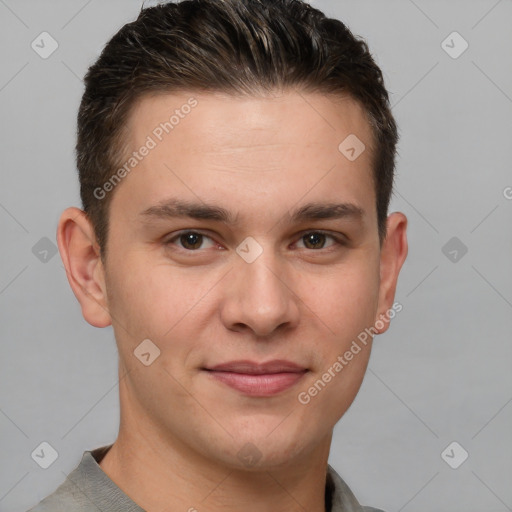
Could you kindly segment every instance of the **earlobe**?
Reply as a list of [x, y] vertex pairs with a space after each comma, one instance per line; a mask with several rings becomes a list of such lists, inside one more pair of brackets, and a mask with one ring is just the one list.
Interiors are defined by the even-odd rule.
[[382, 317], [389, 317], [389, 312], [393, 306], [399, 273], [408, 253], [408, 247], [406, 231], [407, 225], [407, 219], [405, 215], [399, 212], [395, 212], [388, 216], [387, 223], [387, 234], [381, 249], [380, 260], [380, 277], [379, 300], [378, 310], [376, 321], [377, 326], [384, 324], [383, 328], [378, 328], [379, 335], [389, 328], [389, 321], [382, 321]]
[[108, 309], [103, 265], [100, 258], [99, 251], [92, 225], [85, 212], [75, 207], [66, 209], [61, 215], [57, 230], [57, 242], [68, 280], [75, 296], [80, 303], [84, 319], [90, 324], [96, 327], [105, 327], [111, 324], [111, 317]]

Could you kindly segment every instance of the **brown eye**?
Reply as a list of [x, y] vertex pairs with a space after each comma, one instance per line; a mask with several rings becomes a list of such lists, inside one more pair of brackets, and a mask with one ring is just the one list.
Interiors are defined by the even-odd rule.
[[325, 243], [325, 235], [322, 233], [313, 232], [308, 234], [303, 237], [306, 247], [314, 249], [322, 248], [324, 243]]
[[202, 241], [202, 235], [197, 233], [188, 233], [180, 235], [179, 239], [185, 249], [196, 249], [200, 248]]
[[332, 235], [318, 231], [313, 231], [308, 233], [301, 237], [301, 239], [306, 247], [306, 248], [311, 249], [325, 249], [325, 243], [328, 238], [332, 239], [335, 243], [330, 245], [342, 245], [342, 241]]
[[209, 237], [200, 233], [193, 231], [187, 231], [179, 234], [174, 237], [166, 242], [166, 245], [174, 245], [175, 242], [179, 242], [178, 249], [184, 249], [188, 251], [197, 251], [197, 250], [206, 247], [203, 247], [205, 240], [210, 240], [210, 247], [214, 245], [213, 240]]

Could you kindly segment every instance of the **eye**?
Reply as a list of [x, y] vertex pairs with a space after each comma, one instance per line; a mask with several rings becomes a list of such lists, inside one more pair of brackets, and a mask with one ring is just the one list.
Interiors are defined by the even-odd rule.
[[300, 239], [300, 241], [304, 241], [306, 248], [316, 250], [325, 248], [324, 244], [327, 237], [328, 238], [333, 239], [335, 243], [328, 247], [332, 247], [334, 245], [345, 245], [342, 239], [324, 232], [322, 231], [312, 231], [303, 235]]
[[211, 238], [201, 233], [194, 231], [186, 231], [178, 234], [173, 237], [165, 242], [166, 245], [170, 245], [177, 241], [182, 244], [180, 248], [190, 251], [194, 251], [206, 247], [201, 247], [205, 238], [212, 242], [210, 246], [211, 247], [216, 244]]
[[[188, 230], [180, 232], [175, 235], [163, 243], [167, 246], [177, 245], [179, 250], [183, 250], [189, 252], [197, 252], [201, 249], [205, 249], [215, 247], [216, 243], [211, 237], [197, 231]], [[303, 242], [306, 249], [317, 250], [332, 248], [337, 245], [340, 246], [345, 245], [344, 240], [340, 237], [335, 236], [322, 231], [310, 231], [303, 234], [299, 239], [297, 243]], [[335, 242], [326, 247], [325, 244], [328, 238]], [[205, 240], [209, 242], [205, 246]]]

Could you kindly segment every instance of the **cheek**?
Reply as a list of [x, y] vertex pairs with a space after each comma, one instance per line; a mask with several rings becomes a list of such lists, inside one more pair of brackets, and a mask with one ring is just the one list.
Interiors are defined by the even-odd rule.
[[177, 342], [178, 335], [190, 327], [191, 318], [200, 315], [203, 298], [219, 277], [200, 275], [192, 269], [179, 268], [163, 263], [157, 264], [141, 257], [125, 258], [125, 260], [112, 269], [108, 285], [109, 305], [115, 324], [119, 324], [122, 329], [118, 329], [119, 339], [125, 340], [130, 337], [130, 347], [147, 338], [151, 339], [162, 348], [172, 342], [173, 347]]
[[315, 370], [299, 391], [298, 401], [310, 417], [323, 417], [327, 425], [334, 425], [351, 405], [359, 390], [365, 374], [370, 355], [372, 339], [370, 329], [373, 325], [378, 303], [378, 287], [375, 280], [375, 271], [368, 270], [367, 274], [358, 274], [338, 273], [336, 277], [325, 282], [322, 288], [317, 289], [316, 305], [311, 307], [321, 320], [324, 335], [317, 347], [317, 364]]
[[304, 300], [312, 314], [307, 313], [322, 331], [322, 343], [318, 346], [316, 370], [313, 381], [321, 380], [312, 391], [323, 396], [314, 402], [321, 408], [330, 404], [336, 404], [334, 411], [338, 413], [348, 407], [357, 393], [363, 378], [370, 354], [371, 344], [370, 329], [374, 324], [378, 303], [379, 277], [379, 267], [368, 257], [361, 256], [358, 263], [337, 266], [329, 275], [316, 275], [314, 279], [303, 279], [300, 296], [308, 299]]
[[179, 314], [181, 301], [177, 291], [182, 289], [180, 282], [173, 282], [170, 270], [162, 267], [156, 267], [140, 259], [128, 258], [111, 270], [107, 284], [109, 300], [109, 308], [112, 314], [114, 323], [119, 323], [127, 332], [122, 333], [123, 338], [129, 336], [135, 339], [142, 338], [156, 338], [172, 327], [173, 317]]
[[[379, 279], [379, 270], [378, 265], [365, 263], [340, 265], [329, 272], [305, 278], [303, 274], [297, 282], [300, 286], [298, 295], [304, 302], [324, 323], [337, 336], [338, 340], [357, 335], [359, 331], [373, 324], [378, 305]], [[368, 262], [367, 256], [361, 256], [360, 262]]]

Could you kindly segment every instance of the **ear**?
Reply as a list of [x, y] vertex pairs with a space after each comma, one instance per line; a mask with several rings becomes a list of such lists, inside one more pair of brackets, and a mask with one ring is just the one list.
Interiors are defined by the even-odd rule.
[[[376, 328], [379, 334], [385, 332], [389, 326], [389, 316], [387, 312], [392, 309], [399, 272], [406, 258], [408, 250], [408, 246], [406, 233], [407, 223], [407, 219], [404, 214], [398, 212], [394, 212], [387, 218], [387, 233], [382, 245], [380, 253], [380, 281], [378, 311], [375, 323], [378, 325], [385, 324], [382, 328]], [[383, 321], [381, 317], [386, 317], [388, 321]]]
[[80, 303], [84, 319], [90, 324], [96, 327], [105, 327], [111, 324], [111, 317], [107, 305], [107, 299], [103, 264], [100, 258], [98, 246], [92, 225], [85, 212], [75, 207], [66, 209], [61, 215], [57, 230], [57, 240], [60, 253], [70, 285], [76, 298]]

